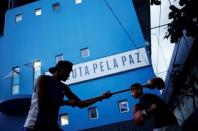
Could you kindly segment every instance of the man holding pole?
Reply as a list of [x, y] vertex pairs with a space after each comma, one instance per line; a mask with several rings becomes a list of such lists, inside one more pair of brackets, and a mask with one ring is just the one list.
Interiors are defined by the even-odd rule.
[[[50, 76], [44, 75], [42, 75], [38, 78], [35, 89], [32, 96], [31, 105], [25, 124], [23, 128], [23, 131], [61, 131], [60, 127], [59, 127], [57, 122], [58, 120], [58, 115], [60, 106], [66, 105], [69, 106], [76, 106], [80, 108], [88, 107], [89, 106], [95, 103], [104, 99], [108, 99], [111, 95], [110, 92], [106, 92], [101, 96], [93, 98], [86, 100], [81, 100], [71, 91], [69, 87], [61, 82], [62, 81], [66, 81], [72, 69], [73, 64], [71, 62], [67, 61], [59, 61], [56, 65], [56, 66], [49, 69], [49, 72], [54, 75]], [[63, 100], [63, 99], [65, 95], [69, 99], [67, 100]]]

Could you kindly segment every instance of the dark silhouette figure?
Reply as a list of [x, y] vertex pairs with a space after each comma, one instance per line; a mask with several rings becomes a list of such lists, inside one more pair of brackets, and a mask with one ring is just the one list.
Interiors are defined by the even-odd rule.
[[159, 96], [152, 94], [145, 94], [143, 93], [143, 89], [139, 83], [136, 83], [131, 86], [131, 94], [135, 99], [139, 98], [139, 103], [137, 103], [134, 107], [134, 119], [137, 125], [142, 126], [144, 125], [145, 120], [152, 119], [150, 118], [154, 119], [154, 127], [155, 129], [158, 128], [158, 131], [162, 130], [165, 131], [173, 131], [176, 129], [178, 131], [180, 130], [178, 126], [176, 117], [175, 116], [168, 106]]
[[[67, 61], [59, 61], [56, 65], [55, 67], [49, 68], [49, 72], [54, 75], [50, 76], [44, 75], [42, 75], [38, 78], [35, 89], [32, 96], [31, 105], [25, 124], [23, 128], [23, 131], [60, 131], [62, 130], [57, 123], [58, 121], [58, 115], [60, 106], [64, 106], [64, 105], [82, 108], [87, 107], [97, 102], [110, 97], [111, 96], [110, 92], [106, 92], [101, 96], [93, 98], [86, 100], [81, 100], [72, 92], [68, 86], [61, 82], [62, 81], [66, 81], [72, 69], [73, 64], [71, 62]], [[69, 99], [67, 100], [63, 100], [63, 99], [65, 95]]]

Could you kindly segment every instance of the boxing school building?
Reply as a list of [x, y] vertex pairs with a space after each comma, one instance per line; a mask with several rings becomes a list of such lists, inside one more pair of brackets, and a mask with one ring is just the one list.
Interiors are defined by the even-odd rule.
[[[74, 67], [69, 79], [66, 83], [70, 86], [71, 90], [82, 99], [86, 99], [98, 96], [104, 92], [109, 90], [113, 92], [129, 88], [131, 84], [138, 82], [143, 84], [155, 76], [150, 61], [150, 51], [146, 44], [145, 40], [146, 36], [143, 35], [134, 6], [133, 1], [129, 0], [43, 0], [39, 1], [31, 0], [26, 0], [22, 1], [18, 0], [4, 0], [0, 6], [4, 15], [1, 14], [0, 59], [1, 63], [0, 68], [0, 128], [3, 131], [19, 131], [24, 124], [30, 104], [30, 99], [38, 76], [42, 74], [48, 74], [48, 68], [53, 67], [60, 59], [68, 60], [74, 63]], [[133, 106], [138, 101], [131, 97], [130, 92], [124, 92], [113, 96], [109, 99], [99, 102], [87, 108], [81, 109], [74, 107], [65, 106], [60, 108], [59, 121], [61, 128], [68, 131], [87, 130], [137, 130], [133, 120]], [[140, 130], [152, 130], [152, 124], [148, 122], [144, 127], [137, 129]], [[158, 90], [153, 90], [145, 89], [146, 92], [152, 92], [159, 95]]]

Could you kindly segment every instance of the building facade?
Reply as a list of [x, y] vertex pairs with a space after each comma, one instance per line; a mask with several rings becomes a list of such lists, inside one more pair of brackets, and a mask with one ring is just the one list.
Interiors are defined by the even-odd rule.
[[183, 131], [196, 131], [198, 128], [197, 124], [198, 116], [198, 85], [197, 80], [198, 76], [197, 59], [196, 61], [197, 55], [197, 48], [198, 50], [197, 41], [198, 43], [197, 38], [194, 38], [188, 37], [184, 35], [175, 46], [173, 54], [171, 61], [166, 79], [166, 87], [163, 92], [163, 96], [165, 100], [169, 104], [177, 118], [179, 124]]
[[[82, 100], [101, 95], [105, 91], [109, 90], [113, 92], [128, 88], [135, 82], [145, 83], [150, 79], [154, 77], [153, 69], [150, 63], [150, 56], [147, 55], [147, 48], [145, 42], [133, 4], [131, 0], [49, 0], [47, 1], [41, 0], [22, 5], [19, 3], [8, 2], [10, 8], [5, 12], [5, 21], [2, 35], [0, 37], [0, 58], [1, 62], [0, 67], [0, 97], [2, 104], [8, 100], [15, 100], [21, 96], [31, 95], [34, 89], [35, 82], [39, 75], [44, 74], [48, 74], [48, 69], [56, 64], [56, 62], [63, 59], [68, 60], [74, 63], [73, 71], [70, 75], [70, 79], [66, 82], [70, 87], [72, 91], [78, 95]], [[125, 92], [111, 97], [111, 98], [95, 104], [87, 108], [83, 109], [74, 108], [65, 106], [61, 108], [59, 122], [64, 130], [74, 131], [106, 126], [119, 124], [125, 122], [133, 120], [132, 111], [132, 107], [137, 101], [131, 97], [130, 92]], [[11, 115], [9, 111], [8, 115], [3, 110], [0, 114], [0, 128], [7, 131], [20, 130], [24, 123], [27, 114], [19, 115]], [[157, 90], [153, 90], [145, 89], [146, 92], [151, 92], [159, 94]], [[150, 126], [147, 130], [151, 130], [152, 126]], [[133, 127], [128, 127], [129, 131]]]

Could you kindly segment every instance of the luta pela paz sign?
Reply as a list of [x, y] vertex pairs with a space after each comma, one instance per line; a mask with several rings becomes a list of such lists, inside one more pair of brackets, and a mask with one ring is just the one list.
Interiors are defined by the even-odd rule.
[[102, 77], [114, 74], [119, 73], [130, 70], [134, 69], [139, 68], [150, 65], [146, 52], [145, 48], [141, 48], [137, 49], [121, 53], [114, 55], [101, 58], [83, 63], [77, 64], [73, 66], [73, 69], [71, 73], [70, 72], [70, 76], [66, 82], [63, 83], [68, 84], [72, 84], [85, 81]]

